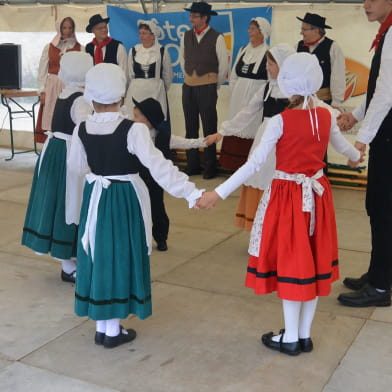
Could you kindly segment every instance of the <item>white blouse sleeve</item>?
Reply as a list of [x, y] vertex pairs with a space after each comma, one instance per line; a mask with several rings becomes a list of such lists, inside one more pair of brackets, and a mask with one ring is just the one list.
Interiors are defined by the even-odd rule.
[[281, 115], [276, 115], [270, 119], [260, 142], [253, 152], [249, 157], [247, 162], [242, 166], [227, 180], [216, 188], [214, 189], [222, 199], [226, 199], [230, 194], [247, 180], [251, 176], [259, 170], [282, 135], [283, 131], [283, 120]]
[[386, 116], [392, 107], [392, 29], [390, 28], [386, 34], [381, 55], [381, 61], [379, 73], [376, 83], [375, 91], [370, 103], [358, 134], [357, 141], [365, 144], [369, 144], [373, 140]]
[[265, 83], [256, 93], [250, 101], [248, 105], [235, 115], [231, 120], [227, 120], [222, 123], [219, 132], [221, 134], [224, 136], [234, 136], [240, 134], [243, 129], [246, 128], [263, 109], [264, 105], [264, 92], [266, 85]]
[[229, 83], [232, 88], [235, 83], [235, 82], [238, 78], [238, 76], [235, 70], [237, 64], [243, 52], [242, 48], [239, 49], [241, 50], [239, 50], [234, 63], [233, 62], [233, 66], [231, 70], [230, 78], [230, 82]]
[[125, 47], [121, 44], [118, 45], [117, 54], [117, 61], [118, 65], [122, 68], [126, 76], [128, 75], [128, 67], [127, 62], [128, 58], [127, 53]]
[[174, 197], [180, 198], [184, 198], [188, 201], [190, 209], [194, 206], [198, 198], [201, 197], [202, 190], [197, 189], [194, 183], [188, 181], [188, 176], [181, 172], [170, 160], [166, 160], [161, 152], [153, 144], [148, 129], [144, 124], [138, 123], [134, 123], [130, 129], [127, 140], [128, 151], [138, 157], [142, 164], [148, 168], [155, 181], [165, 190]]
[[226, 81], [226, 79], [228, 72], [229, 67], [228, 54], [226, 45], [225, 40], [222, 34], [220, 34], [217, 39], [216, 44], [216, 52], [218, 60], [219, 67], [218, 68], [218, 86], [222, 84]]
[[48, 73], [49, 63], [49, 44], [46, 44], [42, 52], [39, 64], [38, 75], [38, 92], [40, 93], [45, 92], [45, 85]]
[[127, 68], [128, 66], [128, 72], [129, 84], [135, 78], [134, 69], [133, 56], [132, 54], [133, 48], [131, 48], [128, 55], [128, 63]]
[[85, 181], [85, 176], [90, 170], [89, 166], [88, 166], [86, 153], [83, 145], [78, 135], [79, 125], [77, 125], [74, 130], [72, 137], [70, 149], [67, 159], [67, 170], [69, 177], [67, 174], [66, 199], [66, 224], [79, 224], [80, 212], [82, 203], [84, 183]]
[[176, 149], [176, 148], [188, 150], [186, 149], [201, 148], [207, 147], [206, 143], [204, 142], [204, 138], [192, 139], [188, 139], [180, 136], [174, 135], [172, 133], [170, 140], [170, 149]]
[[162, 77], [165, 86], [166, 92], [168, 91], [171, 85], [173, 78], [173, 72], [172, 68], [170, 55], [167, 49], [165, 47], [164, 49], [162, 69]]
[[364, 98], [359, 106], [353, 110], [352, 114], [357, 121], [361, 121], [364, 119], [366, 111], [366, 95], [365, 98]]
[[86, 120], [88, 115], [92, 114], [93, 111], [91, 107], [86, 101], [83, 96], [79, 96], [81, 97], [76, 98], [71, 107], [70, 114], [72, 120], [75, 124], [79, 124], [81, 122]]
[[347, 140], [341, 133], [339, 127], [337, 126], [335, 117], [332, 114], [331, 119], [331, 123], [330, 142], [336, 151], [347, 157], [349, 159], [354, 162], [357, 162], [360, 158], [360, 152], [351, 144]]
[[343, 102], [345, 93], [346, 86], [345, 75], [345, 59], [342, 51], [338, 44], [334, 41], [331, 46], [330, 51], [331, 63], [330, 90], [331, 88], [332, 101], [331, 106], [341, 106]]

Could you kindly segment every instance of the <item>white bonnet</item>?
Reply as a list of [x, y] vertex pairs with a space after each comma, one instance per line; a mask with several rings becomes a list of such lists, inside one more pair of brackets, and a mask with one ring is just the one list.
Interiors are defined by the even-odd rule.
[[260, 30], [263, 35], [265, 40], [270, 36], [271, 30], [271, 26], [267, 19], [266, 19], [262, 17], [255, 17], [257, 18], [252, 18], [251, 21], [256, 22]]
[[285, 59], [289, 56], [295, 53], [296, 53], [295, 49], [290, 45], [286, 43], [281, 43], [269, 49], [269, 51], [275, 60], [280, 69], [281, 68]]
[[83, 87], [85, 84], [85, 80], [87, 71], [93, 67], [93, 60], [91, 55], [87, 53], [83, 52], [75, 51], [70, 51], [65, 53], [61, 56], [60, 63], [60, 70], [58, 76], [63, 83], [67, 86]]
[[293, 54], [286, 58], [281, 68], [277, 79], [279, 87], [282, 92], [286, 97], [290, 98], [295, 95], [305, 96], [309, 96], [316, 93], [321, 87], [323, 79], [323, 74], [318, 60], [316, 56], [311, 54], [302, 52]]
[[141, 24], [144, 24], [149, 26], [149, 28], [154, 35], [155, 35], [155, 39], [159, 39], [158, 38], [160, 34], [160, 30], [155, 23], [151, 20], [138, 20], [137, 24], [139, 29]]
[[84, 96], [87, 102], [89, 102], [92, 106], [92, 101], [104, 104], [110, 104], [118, 102], [125, 96], [126, 80], [123, 70], [117, 65], [109, 63], [100, 63], [89, 70], [86, 75], [86, 82]]

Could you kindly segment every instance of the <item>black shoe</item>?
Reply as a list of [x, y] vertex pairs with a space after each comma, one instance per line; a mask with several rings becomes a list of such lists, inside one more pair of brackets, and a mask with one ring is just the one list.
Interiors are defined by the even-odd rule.
[[379, 292], [373, 287], [367, 283], [363, 288], [358, 291], [348, 293], [344, 293], [339, 295], [338, 300], [342, 305], [352, 307], [357, 307], [380, 306], [391, 306], [391, 291]]
[[103, 345], [104, 337], [105, 337], [105, 333], [101, 332], [97, 332], [96, 331], [94, 340], [96, 345]]
[[61, 276], [61, 280], [65, 282], [68, 282], [75, 283], [76, 273], [76, 271], [74, 271], [68, 274], [63, 270], [62, 269]]
[[348, 288], [352, 290], [359, 290], [363, 288], [366, 283], [368, 283], [368, 274], [366, 273], [359, 278], [350, 278], [348, 277], [343, 280], [343, 284]]
[[204, 172], [203, 177], [203, 179], [212, 179], [216, 177], [217, 176], [216, 172]]
[[291, 356], [295, 356], [301, 353], [301, 349], [299, 341], [295, 342], [285, 343], [283, 341], [284, 329], [282, 329], [279, 333], [281, 334], [280, 341], [278, 342], [273, 341], [272, 338], [274, 336], [273, 332], [265, 333], [267, 334], [262, 335], [261, 340], [263, 344], [267, 347], [271, 349]]
[[300, 346], [302, 352], [311, 352], [313, 349], [313, 343], [311, 338], [309, 337], [310, 338], [305, 338], [303, 339], [299, 338], [299, 342]]
[[106, 335], [104, 336], [103, 343], [104, 348], [113, 348], [118, 346], [122, 344], [130, 342], [136, 338], [136, 331], [132, 329], [127, 329], [128, 334], [124, 334], [123, 332], [124, 328], [120, 326], [120, 331], [118, 335], [113, 337], [110, 337]]
[[201, 169], [194, 169], [186, 168], [184, 171], [188, 176], [199, 175], [201, 174]]
[[158, 241], [157, 244], [157, 249], [160, 251], [167, 251], [168, 249], [167, 243], [164, 239], [164, 241]]

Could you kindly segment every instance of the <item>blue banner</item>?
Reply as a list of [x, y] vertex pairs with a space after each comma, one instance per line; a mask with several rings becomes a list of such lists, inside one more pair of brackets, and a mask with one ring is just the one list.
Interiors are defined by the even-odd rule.
[[[179, 51], [180, 49], [180, 40], [186, 30], [190, 30], [189, 15], [189, 11], [165, 13], [145, 14], [136, 12], [113, 6], [107, 6], [107, 13], [110, 18], [109, 26], [110, 28], [110, 36], [118, 40], [122, 41], [128, 51], [134, 46], [139, 43], [138, 31], [137, 24], [139, 20], [153, 20], [159, 28], [160, 32], [158, 40], [161, 45], [166, 46], [169, 51], [172, 62], [174, 76], [173, 83], [182, 83], [184, 78], [180, 65]], [[224, 35], [231, 63], [240, 48], [249, 42], [248, 29], [249, 24], [252, 18], [257, 17], [265, 17], [271, 24], [272, 14], [272, 7], [255, 7], [253, 8], [246, 8], [223, 10], [214, 10], [218, 12], [218, 16], [211, 16], [210, 26]]]

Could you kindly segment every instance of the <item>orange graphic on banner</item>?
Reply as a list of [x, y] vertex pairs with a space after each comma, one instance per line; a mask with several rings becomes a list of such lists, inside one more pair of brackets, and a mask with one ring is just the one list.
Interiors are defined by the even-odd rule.
[[348, 58], [345, 59], [346, 75], [346, 88], [344, 100], [349, 99], [347, 98], [358, 96], [366, 93], [367, 89], [368, 80], [369, 72], [369, 68], [360, 63]]

